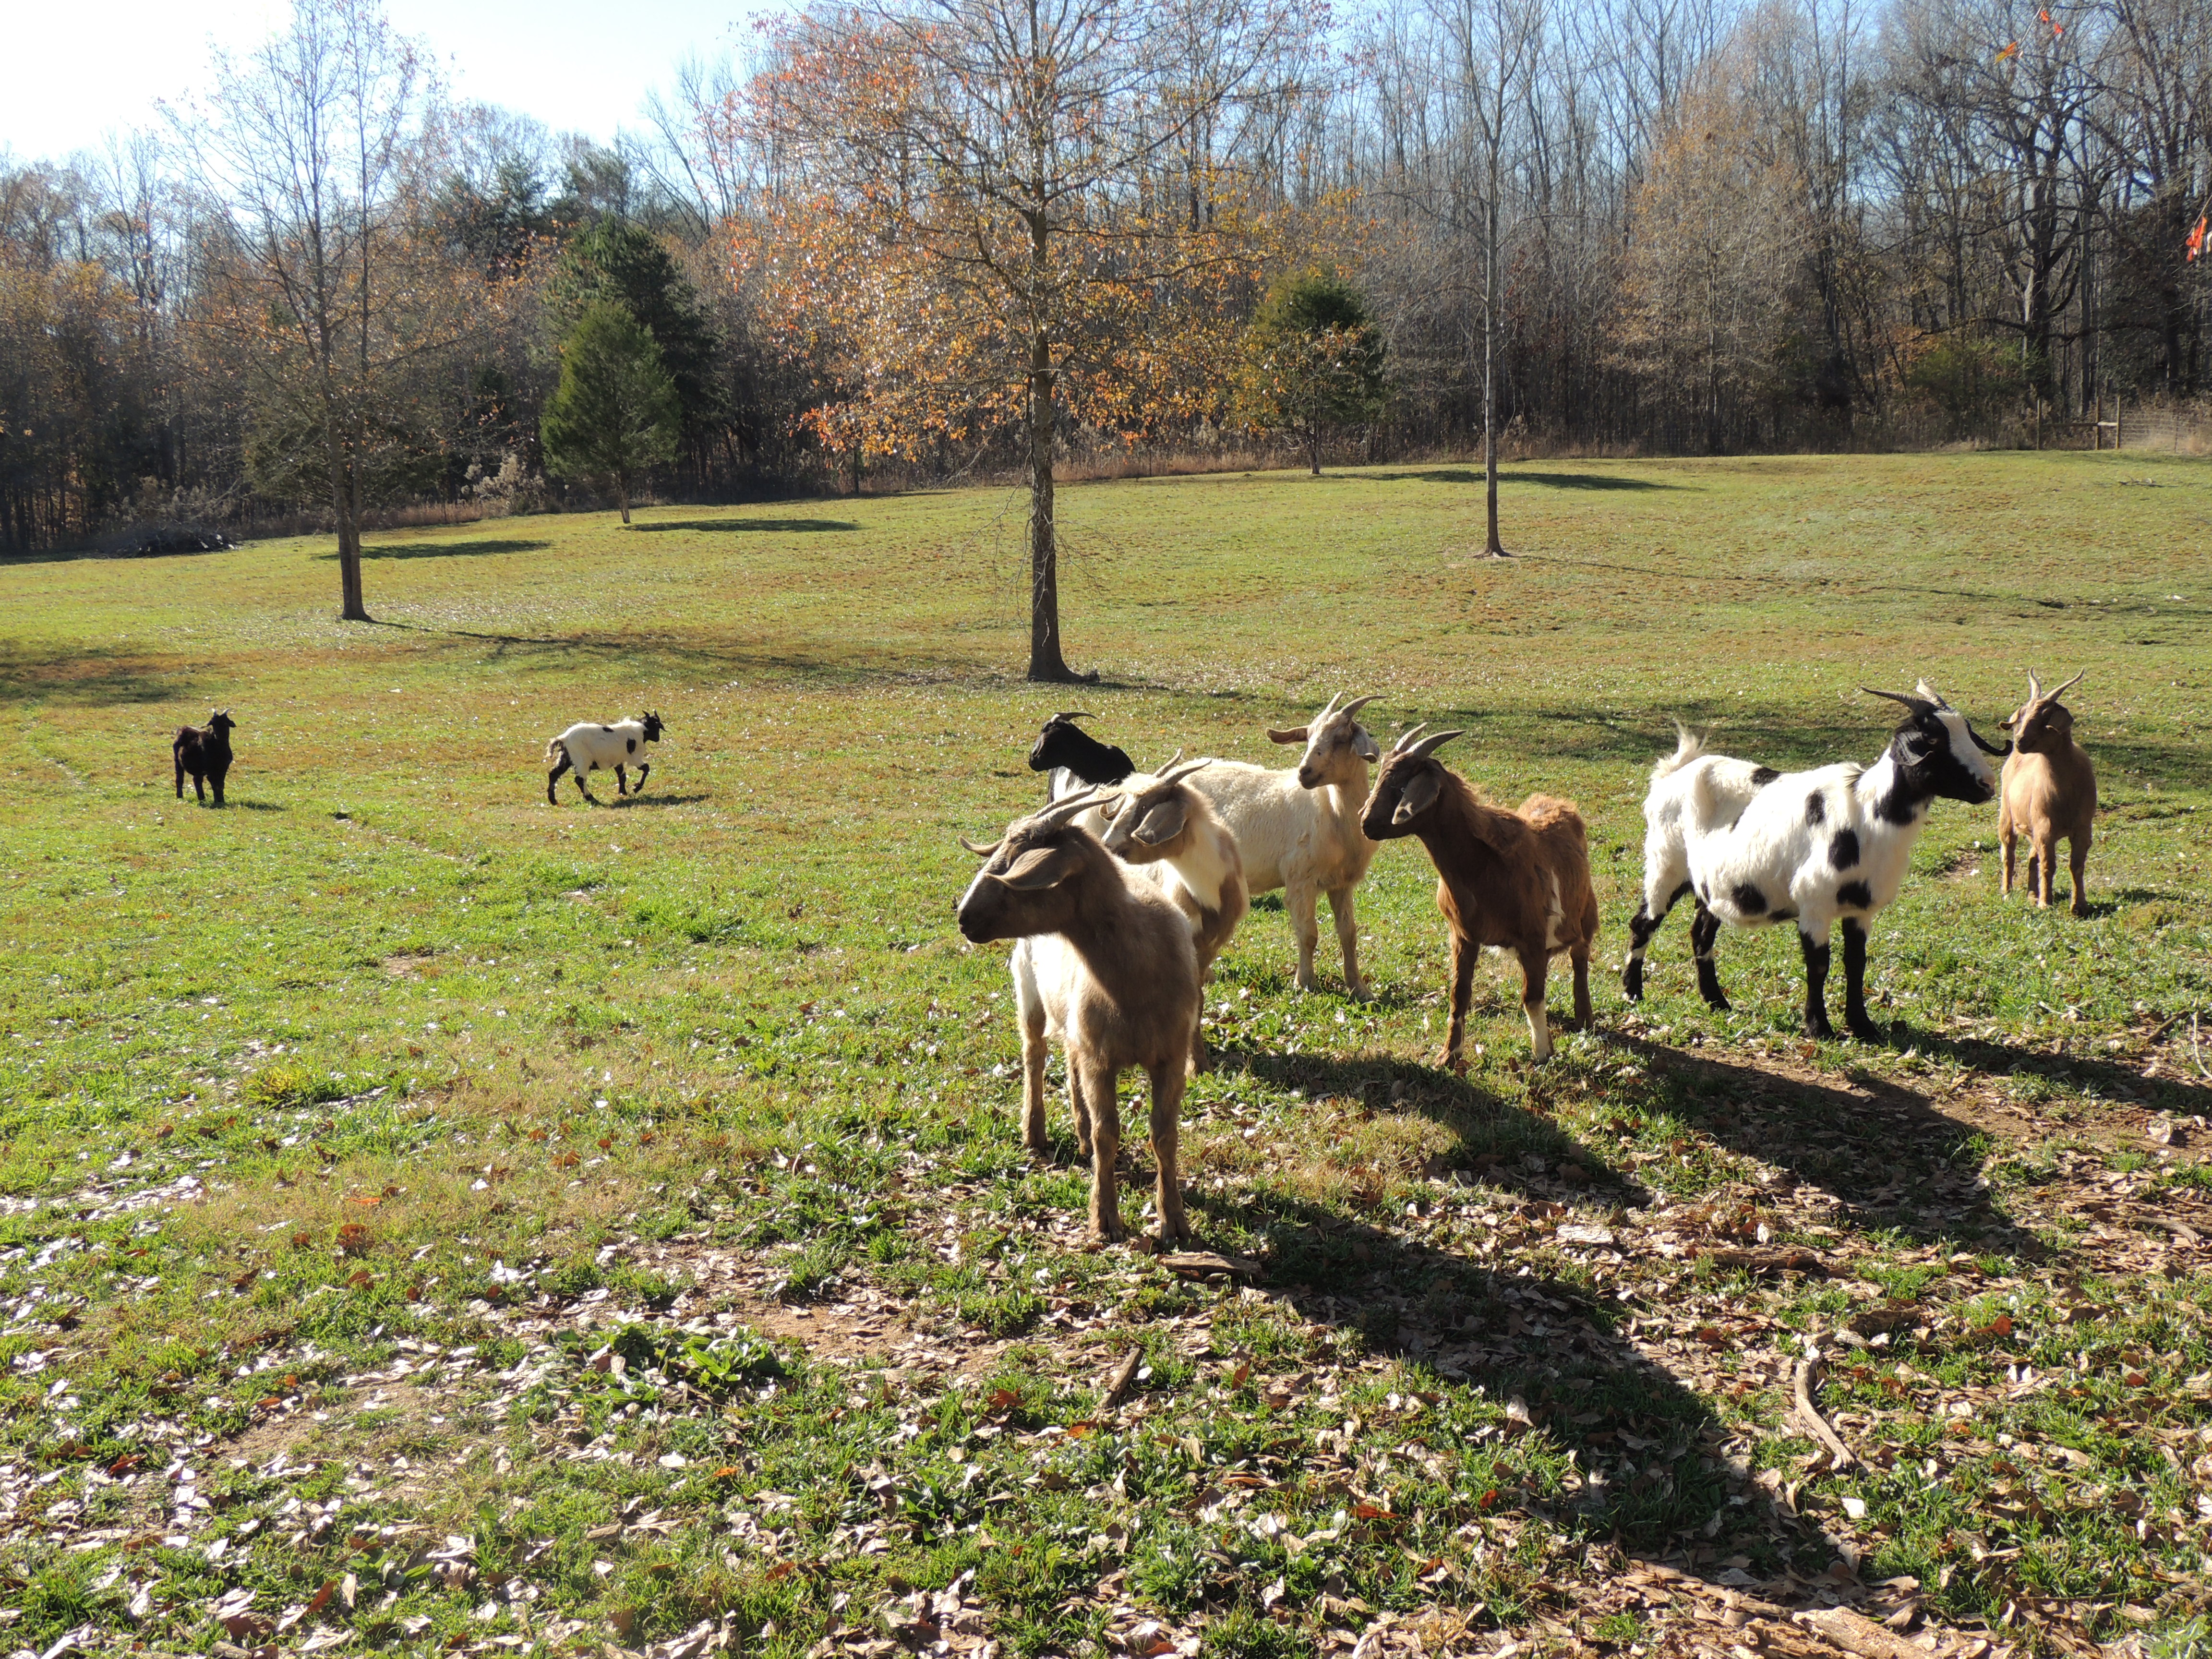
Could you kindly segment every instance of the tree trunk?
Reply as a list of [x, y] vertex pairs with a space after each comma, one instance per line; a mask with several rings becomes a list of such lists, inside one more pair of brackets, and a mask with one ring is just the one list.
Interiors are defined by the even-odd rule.
[[1053, 465], [1054, 380], [1049, 339], [1041, 330], [1033, 335], [1030, 384], [1031, 638], [1027, 680], [1041, 683], [1063, 683], [1075, 678], [1062, 655], [1058, 610], [1057, 569]]
[[626, 526], [631, 523], [629, 485], [626, 478], [617, 477], [615, 482], [617, 489], [621, 523]]
[[1486, 504], [1486, 554], [1491, 556], [1507, 556], [1499, 535], [1494, 378], [1498, 270], [1496, 243], [1498, 217], [1497, 195], [1496, 137], [1492, 137], [1492, 194], [1487, 210], [1484, 318], [1484, 422]]
[[1322, 422], [1317, 411], [1310, 422], [1310, 475], [1318, 478], [1322, 471]]
[[366, 611], [362, 568], [358, 495], [353, 458], [349, 455], [334, 419], [325, 425], [342, 586], [340, 621], [367, 622], [374, 620]]

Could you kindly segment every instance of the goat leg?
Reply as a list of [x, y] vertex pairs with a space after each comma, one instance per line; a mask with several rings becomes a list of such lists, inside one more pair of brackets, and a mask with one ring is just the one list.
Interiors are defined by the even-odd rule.
[[1080, 1066], [1085, 1074], [1082, 1091], [1091, 1108], [1091, 1152], [1093, 1176], [1091, 1199], [1090, 1231], [1098, 1242], [1117, 1242], [1127, 1236], [1118, 1206], [1117, 1162], [1120, 1150], [1121, 1131], [1115, 1074], [1105, 1068], [1091, 1066], [1086, 1060]]
[[2086, 896], [2086, 865], [2089, 850], [2088, 836], [2084, 834], [2069, 837], [2069, 865], [2072, 881], [2072, 890], [2069, 908], [2071, 915], [2077, 918], [2085, 917], [2089, 914]]
[[1444, 1048], [1440, 1063], [1452, 1070], [1464, 1069], [1462, 1053], [1466, 1018], [1471, 997], [1471, 985], [1480, 950], [1455, 929], [1451, 937], [1453, 975], [1450, 999], [1450, 1012]]
[[1297, 946], [1296, 984], [1303, 991], [1314, 991], [1320, 988], [1312, 964], [1319, 939], [1316, 911], [1318, 895], [1311, 886], [1292, 885], [1285, 889], [1285, 906], [1290, 914]]
[[1676, 902], [1692, 888], [1687, 881], [1681, 882], [1662, 895], [1648, 880], [1644, 899], [1630, 923], [1631, 949], [1622, 975], [1624, 995], [1631, 1001], [1640, 1000], [1643, 994], [1644, 957], [1650, 940]]
[[176, 798], [181, 801], [185, 769], [180, 751], [173, 750], [173, 757], [174, 763], [174, 780]]
[[570, 769], [572, 760], [564, 749], [562, 752], [558, 762], [548, 774], [546, 790], [548, 805], [557, 805], [556, 785], [559, 777]]
[[1024, 1140], [1030, 1153], [1042, 1159], [1049, 1155], [1045, 1098], [1046, 1069], [1048, 1050], [1042, 1008], [1021, 1011], [1023, 1020], [1022, 1040], [1024, 1067]]
[[1520, 953], [1524, 975], [1523, 1009], [1530, 1030], [1533, 1060], [1540, 1062], [1550, 1059], [1553, 1049], [1545, 999], [1549, 952], [1540, 949]]
[[1183, 1066], [1173, 1060], [1150, 1069], [1151, 1090], [1150, 1132], [1157, 1167], [1156, 1206], [1160, 1218], [1159, 1237], [1166, 1242], [1187, 1242], [1191, 1237], [1185, 1213], [1180, 1180], [1179, 1152], [1179, 1112], [1184, 1086]]
[[1589, 946], [1586, 944], [1570, 953], [1572, 966], [1576, 1030], [1588, 1030], [1594, 1027], [1594, 1013], [1589, 988]]
[[1366, 1000], [1370, 994], [1358, 969], [1355, 890], [1351, 887], [1330, 890], [1328, 896], [1343, 960], [1347, 993], [1357, 1000]]
[[211, 772], [210, 780], [212, 787], [213, 805], [218, 808], [225, 805], [224, 793], [226, 772], [222, 769]]
[[618, 763], [614, 769], [617, 780], [618, 796], [626, 796], [629, 793], [625, 767]]
[[1885, 1034], [1867, 1013], [1864, 987], [1868, 933], [1863, 921], [1846, 917], [1842, 922], [1846, 988], [1845, 1024], [1854, 1038], [1865, 1042], [1883, 1042]]
[[645, 786], [647, 776], [651, 769], [650, 762], [640, 765], [638, 776], [635, 786], [632, 791], [633, 794], [641, 793]]
[[1713, 953], [1721, 923], [1717, 916], [1699, 900], [1692, 926], [1691, 939], [1700, 994], [1711, 1008], [1725, 1012], [1732, 1007], [1718, 980]]
[[2001, 894], [2005, 896], [2010, 896], [2015, 884], [2016, 854], [2018, 837], [2016, 831], [2008, 817], [2000, 826], [2002, 857]]
[[1828, 1016], [1825, 999], [1825, 989], [1832, 959], [1832, 946], [1826, 938], [1816, 939], [1809, 933], [1800, 929], [1799, 936], [1805, 971], [1805, 1000], [1802, 1026], [1806, 1036], [1818, 1039], [1832, 1038], [1835, 1034]]

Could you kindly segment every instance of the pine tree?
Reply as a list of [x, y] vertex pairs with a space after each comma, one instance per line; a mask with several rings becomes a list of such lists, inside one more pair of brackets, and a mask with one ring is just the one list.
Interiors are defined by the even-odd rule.
[[1307, 440], [1311, 471], [1320, 474], [1322, 437], [1328, 426], [1372, 420], [1386, 402], [1385, 345], [1364, 298], [1352, 284], [1333, 274], [1314, 268], [1279, 280], [1270, 290], [1249, 327], [1237, 402], [1240, 414], [1254, 426], [1297, 431]]
[[623, 524], [630, 523], [629, 498], [634, 483], [648, 469], [674, 458], [681, 429], [678, 397], [652, 333], [621, 306], [602, 301], [587, 306], [562, 344], [561, 379], [541, 417], [540, 434], [549, 470], [561, 476], [604, 481], [616, 490]]

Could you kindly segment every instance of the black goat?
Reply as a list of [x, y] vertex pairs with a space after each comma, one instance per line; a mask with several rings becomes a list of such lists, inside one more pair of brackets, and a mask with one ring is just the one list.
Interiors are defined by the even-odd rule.
[[1119, 747], [1105, 744], [1082, 731], [1073, 722], [1090, 716], [1085, 710], [1057, 713], [1044, 724], [1030, 751], [1028, 763], [1031, 771], [1049, 771], [1048, 801], [1073, 791], [1076, 781], [1093, 787], [1117, 784], [1137, 771], [1129, 756]]
[[180, 727], [173, 742], [176, 796], [181, 800], [184, 779], [188, 772], [193, 780], [196, 799], [204, 805], [207, 798], [203, 781], [212, 784], [215, 806], [224, 805], [224, 779], [234, 758], [229, 735], [236, 724], [227, 710], [216, 710], [205, 728]]

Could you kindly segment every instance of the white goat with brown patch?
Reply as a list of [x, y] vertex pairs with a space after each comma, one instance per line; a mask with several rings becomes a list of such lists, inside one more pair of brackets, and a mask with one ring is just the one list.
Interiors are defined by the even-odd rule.
[[1179, 1111], [1201, 1001], [1197, 958], [1189, 922], [1158, 886], [1114, 857], [1095, 836], [1072, 821], [1097, 802], [1087, 793], [1056, 803], [1040, 814], [1014, 821], [999, 842], [986, 848], [962, 842], [985, 862], [957, 906], [959, 931], [972, 942], [1016, 939], [1011, 966], [1023, 1044], [1024, 1141], [1034, 1154], [1046, 1154], [1044, 1079], [1048, 1041], [1057, 1036], [1065, 1051], [1079, 1152], [1092, 1163], [1090, 1231], [1102, 1241], [1124, 1237], [1115, 1182], [1121, 1131], [1116, 1089], [1121, 1071], [1142, 1066], [1151, 1081], [1150, 1135], [1158, 1172], [1156, 1200], [1163, 1238], [1188, 1238], [1179, 1174]]
[[[1158, 883], [1190, 923], [1201, 982], [1249, 908], [1239, 844], [1202, 793], [1188, 780], [1213, 762], [1205, 759], [1182, 763], [1179, 753], [1156, 775], [1133, 774], [1102, 793], [1103, 842], [1110, 852]], [[1191, 1054], [1191, 1071], [1206, 1071], [1208, 1061], [1202, 1030], [1194, 1025]]]
[[2016, 842], [2025, 835], [2030, 844], [2027, 889], [2038, 908], [2047, 908], [2051, 899], [2060, 839], [2069, 842], [2072, 915], [2087, 916], [2086, 864], [2093, 838], [2098, 795], [2093, 763], [2072, 736], [2073, 715], [2057, 699], [2083, 678], [2081, 673], [2047, 693], [2030, 672], [2031, 698], [2008, 718], [2014, 743], [2002, 772], [1999, 834], [2002, 849], [2002, 892], [2008, 896], [2014, 884]]

